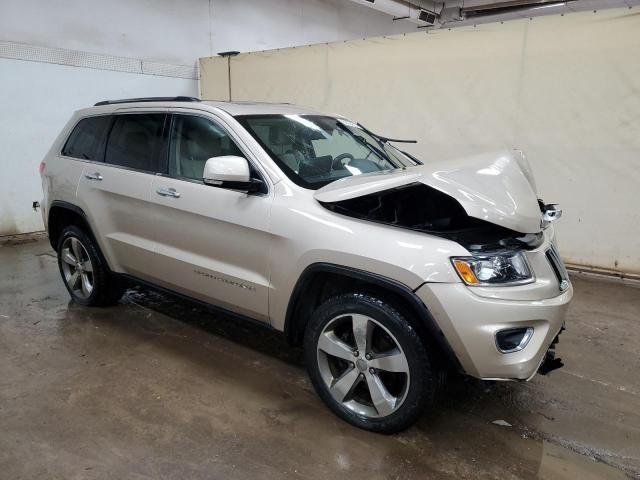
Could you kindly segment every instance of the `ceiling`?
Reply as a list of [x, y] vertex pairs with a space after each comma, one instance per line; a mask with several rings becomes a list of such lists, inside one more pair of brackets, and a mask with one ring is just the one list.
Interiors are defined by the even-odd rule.
[[[627, 8], [640, 7], [640, 0], [570, 0], [564, 1], [544, 0], [374, 0], [351, 0], [357, 3], [385, 12], [396, 21], [413, 22], [417, 28], [436, 28], [458, 26], [510, 20], [553, 14], [561, 14], [589, 10], [598, 10], [608, 8]], [[435, 12], [440, 15], [433, 26], [417, 19], [420, 9]], [[408, 12], [405, 14], [397, 12]]]
[[[467, 19], [462, 23], [477, 23], [501, 21], [523, 18], [530, 18], [535, 16], [566, 13], [590, 10], [596, 10], [608, 8], [613, 8], [636, 7], [640, 6], [640, 0], [575, 0], [556, 5], [552, 4], [542, 5], [528, 9], [517, 10], [512, 12]], [[464, 0], [463, 7], [465, 9], [473, 8], [481, 5], [498, 4], [504, 3], [504, 0]]]

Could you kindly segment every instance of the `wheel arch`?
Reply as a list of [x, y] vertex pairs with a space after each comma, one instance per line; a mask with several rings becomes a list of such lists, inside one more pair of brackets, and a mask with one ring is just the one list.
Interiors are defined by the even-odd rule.
[[51, 203], [48, 212], [48, 216], [47, 227], [50, 244], [54, 250], [57, 250], [59, 238], [64, 228], [70, 225], [75, 225], [83, 229], [93, 242], [104, 263], [109, 271], [112, 271], [101, 249], [96, 237], [85, 213], [80, 207], [68, 202], [56, 200]]
[[427, 308], [412, 289], [401, 283], [378, 274], [357, 269], [329, 263], [314, 263], [305, 268], [294, 287], [286, 312], [284, 330], [287, 340], [293, 345], [300, 345], [308, 320], [316, 307], [332, 295], [354, 291], [370, 294], [401, 309], [413, 320], [412, 325], [426, 344], [435, 347], [439, 353], [445, 367], [459, 371], [463, 371], [461, 365], [446, 338]]
[[58, 245], [58, 241], [63, 230], [66, 226], [75, 225], [84, 229], [87, 233], [93, 237], [93, 233], [84, 212], [80, 207], [65, 201], [53, 201], [48, 210], [47, 227], [50, 244], [55, 251]]

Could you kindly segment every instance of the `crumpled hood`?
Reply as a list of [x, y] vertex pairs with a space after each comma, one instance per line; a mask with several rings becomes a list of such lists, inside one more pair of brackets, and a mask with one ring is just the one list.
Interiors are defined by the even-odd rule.
[[522, 152], [518, 151], [504, 151], [484, 154], [401, 169], [351, 176], [331, 183], [316, 191], [314, 197], [321, 203], [331, 203], [346, 200], [418, 182], [425, 184], [454, 198], [460, 203], [469, 216], [487, 221], [521, 233], [537, 233], [541, 231], [541, 213], [532, 172]]

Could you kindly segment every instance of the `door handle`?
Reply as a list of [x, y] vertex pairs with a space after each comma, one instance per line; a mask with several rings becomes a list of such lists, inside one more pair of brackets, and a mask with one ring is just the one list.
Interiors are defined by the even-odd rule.
[[156, 193], [162, 196], [175, 198], [179, 198], [181, 193], [177, 192], [174, 188], [157, 188]]
[[86, 174], [85, 177], [86, 178], [90, 180], [102, 181], [103, 179], [102, 175], [98, 172], [97, 172], [90, 174]]

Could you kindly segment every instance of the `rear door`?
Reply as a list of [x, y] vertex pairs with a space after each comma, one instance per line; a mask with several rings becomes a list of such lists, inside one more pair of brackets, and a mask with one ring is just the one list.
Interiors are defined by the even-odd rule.
[[[248, 150], [239, 146], [239, 140], [232, 131], [212, 116], [195, 114], [171, 114], [166, 174], [152, 179], [151, 200], [154, 206], [154, 225], [157, 259], [152, 268], [156, 283], [187, 295], [263, 321], [268, 319], [269, 255], [270, 244], [269, 219], [273, 195], [266, 176], [262, 173]], [[254, 176], [266, 183], [262, 193], [249, 194], [204, 184], [201, 180], [206, 159], [222, 155], [239, 155], [248, 159]]]
[[164, 130], [167, 117], [165, 111], [152, 110], [142, 112], [114, 114], [104, 148], [102, 162], [94, 162], [86, 165], [79, 184], [78, 201], [88, 216], [102, 249], [112, 269], [117, 272], [129, 274], [144, 279], [151, 279], [148, 270], [154, 259], [154, 229], [150, 214], [150, 197], [153, 180], [159, 169], [159, 155], [164, 149]]

